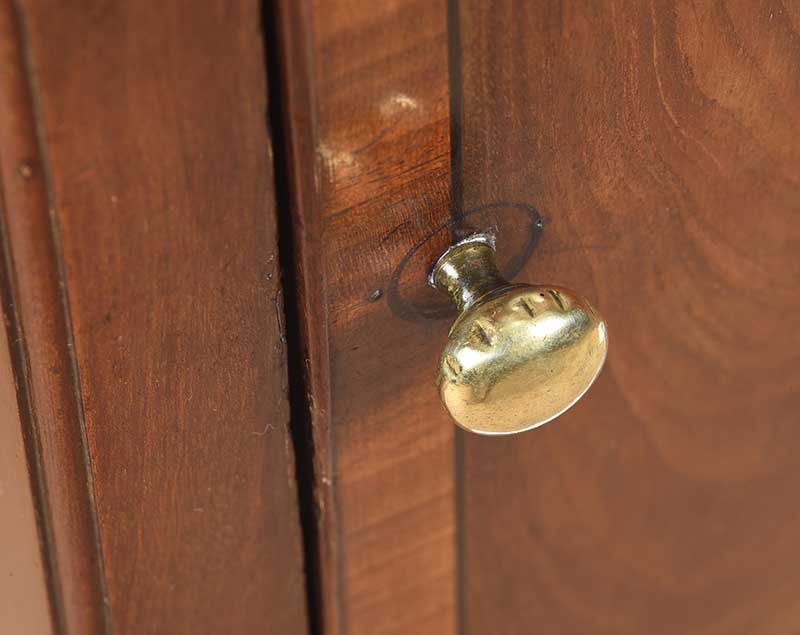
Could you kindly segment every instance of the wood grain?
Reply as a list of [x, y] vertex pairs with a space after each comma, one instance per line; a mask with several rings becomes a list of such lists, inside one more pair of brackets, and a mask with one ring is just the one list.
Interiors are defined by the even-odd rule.
[[464, 627], [466, 633], [605, 633], [786, 634], [800, 628], [797, 488], [800, 484], [800, 303], [795, 286], [800, 275], [800, 32], [798, 5], [776, 2], [494, 2], [460, 2], [464, 206], [504, 199], [529, 202], [547, 219], [535, 256], [518, 278], [566, 285], [584, 292], [607, 315], [610, 337], [610, 360], [598, 383], [572, 411], [540, 430], [510, 439], [466, 438], [464, 452]]
[[[90, 0], [68, 6], [49, 0], [20, 2], [27, 65], [35, 88], [39, 133], [47, 161], [31, 167], [40, 187], [49, 186], [49, 201], [39, 203], [42, 218], [51, 207], [55, 252], [63, 257], [64, 286], [93, 482], [109, 612], [108, 625], [116, 633], [302, 633], [306, 628], [303, 570], [289, 429], [289, 412], [270, 142], [266, 122], [266, 87], [258, 2], [108, 3]], [[104, 632], [102, 598], [94, 594], [90, 608], [95, 619], [68, 623], [70, 633]], [[29, 356], [31, 369], [49, 374], [49, 386], [58, 388], [65, 382], [33, 350]], [[40, 255], [20, 251], [12, 234], [10, 241], [18, 278]], [[48, 491], [50, 504], [79, 506], [87, 495], [62, 500], [60, 492]], [[57, 270], [50, 270], [38, 284], [58, 286]], [[10, 206], [6, 215], [21, 222], [25, 209]], [[78, 584], [65, 575], [59, 558], [59, 581], [66, 586]], [[70, 346], [69, 332], [47, 344]], [[58, 474], [74, 486], [80, 482], [70, 474]], [[29, 347], [44, 344], [28, 332]], [[21, 297], [20, 311], [32, 310]], [[50, 509], [57, 523], [60, 509]]]
[[[449, 633], [455, 629], [455, 577], [452, 426], [437, 402], [432, 380], [436, 362], [430, 343], [444, 340], [446, 324], [402, 316], [393, 306], [401, 295], [418, 291], [408, 280], [424, 283], [423, 272], [450, 237], [446, 234], [414, 251], [418, 242], [449, 218], [450, 195], [446, 15], [445, 3], [410, 0], [376, 3], [337, 1], [280, 2], [286, 131], [291, 178], [299, 308], [308, 370], [309, 403], [315, 447], [316, 502], [319, 507], [320, 565], [325, 633]], [[397, 266], [411, 252], [417, 254], [406, 269], [418, 268], [397, 283]]]
[[54, 239], [44, 161], [37, 134], [30, 78], [26, 70], [30, 62], [20, 16], [11, 2], [1, 2], [0, 7], [0, 87], [0, 177], [2, 181], [3, 283], [4, 317], [8, 329], [21, 421], [26, 434], [33, 500], [41, 512], [39, 529], [45, 546], [43, 563], [48, 579], [54, 629], [60, 632], [93, 635], [106, 632], [105, 602], [85, 438], [71, 350], [71, 337], [62, 284], [62, 271]]

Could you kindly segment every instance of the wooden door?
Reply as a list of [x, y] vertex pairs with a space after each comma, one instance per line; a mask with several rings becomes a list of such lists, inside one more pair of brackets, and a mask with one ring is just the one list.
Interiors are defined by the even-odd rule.
[[[800, 372], [800, 300], [797, 295], [800, 197], [800, 15], [790, 2], [547, 2], [479, 1], [309, 2], [280, 2], [287, 148], [292, 188], [300, 333], [305, 359], [318, 526], [318, 563], [325, 633], [787, 633], [800, 628], [798, 531]], [[428, 267], [450, 241], [466, 232], [496, 226], [502, 269], [521, 280], [562, 284], [586, 294], [607, 316], [611, 344], [607, 367], [593, 389], [569, 413], [541, 429], [510, 438], [484, 438], [457, 432], [438, 403], [432, 378], [453, 312], [424, 284]]]
[[484, 2], [465, 0], [459, 3], [461, 132], [463, 207], [470, 208], [502, 198], [532, 203], [546, 221], [540, 244], [519, 277], [560, 282], [588, 294], [606, 314], [611, 339], [608, 367], [584, 400], [559, 420], [532, 434], [497, 441], [464, 437], [461, 583], [465, 632], [548, 633], [790, 633], [800, 628], [799, 482], [800, 478], [800, 299], [796, 288], [800, 266], [800, 6], [790, 2]]
[[[20, 525], [16, 533], [3, 527], [1, 631], [10, 634], [304, 633], [307, 622], [303, 563], [290, 429], [286, 345], [272, 164], [266, 114], [268, 102], [259, 2], [62, 2], [58, 1], [0, 2], [0, 168], [2, 191], [3, 306], [10, 348], [0, 354], [4, 444], [25, 440], [33, 490], [27, 490], [23, 458], [3, 466], [1, 486], [20, 503], [2, 503]], [[5, 400], [12, 371], [17, 385], [18, 415]], [[30, 532], [34, 509], [40, 523], [38, 540]], [[21, 582], [6, 596], [6, 580], [15, 576]], [[24, 593], [25, 604], [6, 602]]]

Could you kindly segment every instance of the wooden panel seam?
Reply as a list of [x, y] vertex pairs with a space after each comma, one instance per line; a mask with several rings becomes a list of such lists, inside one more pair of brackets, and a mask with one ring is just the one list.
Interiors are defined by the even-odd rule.
[[[446, 0], [447, 50], [450, 129], [451, 208], [453, 243], [457, 240], [459, 231], [463, 231], [464, 223], [463, 144], [463, 102], [461, 56], [460, 0]], [[464, 439], [466, 432], [456, 427], [453, 438], [453, 487], [455, 522], [455, 632], [460, 635], [466, 632], [467, 611], [465, 611], [466, 591], [464, 582], [467, 563], [465, 497], [464, 463], [465, 455]]]
[[333, 479], [335, 454], [332, 450], [330, 368], [325, 266], [321, 248], [321, 209], [317, 184], [320, 171], [317, 158], [317, 128], [312, 56], [313, 45], [309, 40], [313, 16], [307, 1], [273, 0], [278, 62], [282, 92], [282, 111], [291, 218], [291, 238], [296, 258], [286, 265], [292, 268], [296, 289], [296, 298], [307, 412], [311, 433], [314, 504], [317, 516], [317, 546], [317, 571], [310, 573], [317, 578], [316, 592], [326, 633], [337, 635], [344, 631], [340, 593], [341, 581], [340, 537]]

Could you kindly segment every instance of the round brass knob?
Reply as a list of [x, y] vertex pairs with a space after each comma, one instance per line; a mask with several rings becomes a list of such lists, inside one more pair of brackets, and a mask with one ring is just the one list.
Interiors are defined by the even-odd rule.
[[450, 247], [436, 262], [429, 277], [430, 285], [448, 294], [460, 313], [452, 326], [440, 362], [437, 382], [441, 400], [457, 424], [463, 428], [481, 434], [509, 434], [528, 430], [548, 422], [570, 408], [589, 388], [602, 368], [607, 352], [606, 323], [587, 300], [565, 288], [547, 285], [511, 284], [500, 275], [495, 262], [494, 238], [486, 234], [476, 234]]

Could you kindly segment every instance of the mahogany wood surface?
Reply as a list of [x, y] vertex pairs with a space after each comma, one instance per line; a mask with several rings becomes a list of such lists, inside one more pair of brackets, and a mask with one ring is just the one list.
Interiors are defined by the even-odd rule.
[[22, 95], [3, 119], [4, 223], [26, 363], [26, 382], [39, 450], [59, 630], [68, 633], [304, 633], [307, 624], [302, 556], [289, 421], [284, 330], [260, 9], [259, 2], [62, 2], [29, 0], [3, 4], [4, 30], [13, 19], [19, 60], [14, 69], [32, 99]]
[[[298, 304], [309, 394], [319, 534], [319, 570], [325, 634], [441, 634], [455, 631], [455, 578], [453, 456], [453, 427], [439, 404], [433, 385], [437, 347], [444, 339], [447, 324], [426, 319], [412, 304], [429, 302], [423, 272], [450, 238], [446, 231], [416, 250], [417, 245], [450, 217], [450, 193], [446, 7], [440, 0], [398, 0], [370, 3], [351, 0], [280, 1], [278, 20], [282, 51], [284, 111], [298, 282]], [[404, 273], [397, 268], [406, 256], [411, 256]]]
[[[309, 454], [300, 456], [313, 481], [312, 588], [324, 634], [485, 633], [783, 635], [800, 627], [797, 487], [800, 483], [800, 306], [795, 283], [800, 277], [800, 9], [776, 0], [483, 2], [479, 0], [281, 0], [266, 7], [269, 51], [280, 54], [281, 105], [276, 160], [288, 176], [285, 217], [290, 219], [291, 324], [284, 319], [259, 2], [178, 3], [23, 0], [0, 4], [0, 183], [2, 187], [3, 301], [18, 410], [7, 438], [25, 442], [33, 488], [18, 487], [29, 526], [38, 511], [42, 550], [27, 531], [29, 599], [39, 607], [37, 629], [68, 633], [305, 632], [308, 628], [287, 393], [287, 338], [297, 337], [304, 379]], [[596, 385], [570, 412], [541, 429], [501, 440], [457, 433], [435, 395], [434, 374], [453, 311], [425, 282], [426, 271], [448, 243], [474, 229], [496, 231], [501, 268], [508, 277], [569, 286], [588, 296], [609, 320], [611, 357]], [[15, 479], [26, 465], [16, 454]]]
[[3, 303], [20, 417], [27, 448], [33, 502], [40, 511], [38, 528], [43, 540], [44, 569], [48, 578], [54, 630], [92, 635], [105, 632], [106, 613], [98, 555], [96, 527], [78, 395], [62, 281], [62, 265], [56, 252], [44, 162], [37, 134], [32, 79], [28, 71], [30, 59], [21, 17], [14, 2], [1, 2], [0, 7], [0, 43], [2, 54], [0, 69], [0, 175], [2, 179]]
[[[539, 245], [518, 279], [562, 284], [586, 294], [607, 317], [610, 341], [608, 365], [596, 384], [570, 412], [541, 429], [506, 439], [465, 438], [463, 473], [463, 627], [465, 633], [783, 635], [800, 629], [800, 505], [800, 296], [800, 5], [791, 2], [581, 1], [528, 2], [463, 0], [459, 6], [464, 207], [507, 199], [532, 204], [545, 220]], [[498, 250], [516, 238], [499, 232]]]

